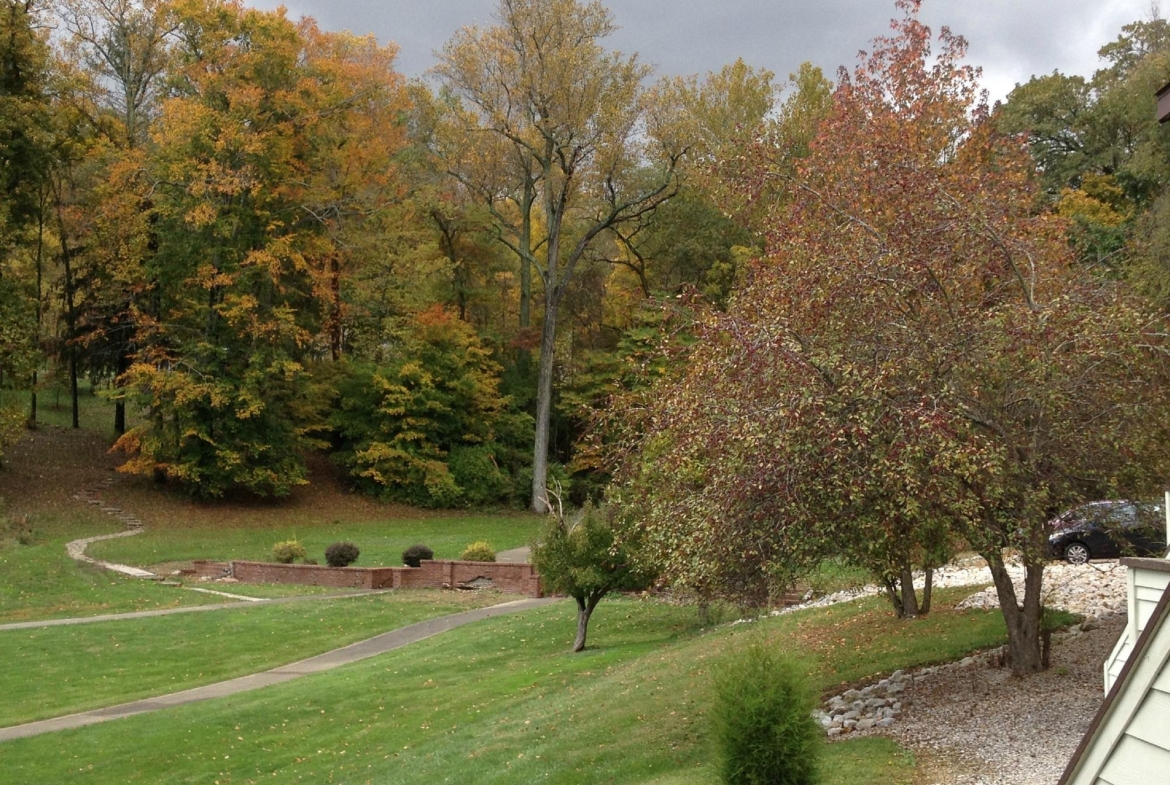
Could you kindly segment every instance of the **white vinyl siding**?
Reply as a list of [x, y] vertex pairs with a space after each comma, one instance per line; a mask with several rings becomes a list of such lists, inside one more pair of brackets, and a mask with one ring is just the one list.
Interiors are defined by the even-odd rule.
[[1158, 745], [1152, 744], [1126, 734], [1120, 741], [1103, 770], [1101, 778], [1114, 785], [1157, 785], [1170, 779], [1170, 752]]
[[[1127, 675], [1083, 751], [1066, 785], [1170, 785], [1170, 611], [1166, 611], [1148, 632], [1151, 636], [1141, 653], [1130, 665]], [[1133, 656], [1138, 632], [1128, 628], [1106, 664], [1106, 677], [1115, 679], [1120, 671], [1120, 665]], [[1170, 584], [1170, 573], [1141, 569], [1142, 576], [1134, 576], [1140, 570], [1130, 567], [1130, 598], [1142, 600], [1151, 583]], [[1142, 629], [1152, 616], [1155, 601], [1147, 614], [1135, 614], [1131, 605], [1130, 621], [1142, 621]]]
[[1131, 622], [1136, 622], [1136, 632], [1134, 639], [1144, 630], [1146, 625], [1165, 589], [1170, 583], [1170, 573], [1151, 570], [1129, 568], [1129, 572], [1134, 584], [1134, 593], [1135, 607], [1130, 610]]
[[[1162, 594], [1170, 583], [1170, 572], [1130, 567], [1127, 572], [1128, 590], [1128, 625], [1121, 638], [1103, 664], [1104, 680], [1104, 691], [1108, 693], [1123, 667], [1138, 638], [1148, 623]], [[1170, 784], [1170, 776], [1166, 780]]]

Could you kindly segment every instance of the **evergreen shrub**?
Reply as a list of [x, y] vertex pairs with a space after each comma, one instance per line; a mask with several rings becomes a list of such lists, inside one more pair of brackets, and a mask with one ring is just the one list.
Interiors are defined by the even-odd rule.
[[434, 558], [433, 550], [427, 546], [422, 544], [417, 544], [411, 546], [404, 551], [402, 555], [403, 563], [407, 566], [419, 568], [422, 560], [430, 560]]
[[331, 567], [345, 567], [355, 562], [358, 558], [360, 554], [360, 549], [354, 544], [350, 542], [337, 542], [332, 544], [326, 549], [325, 554], [326, 563]]
[[728, 785], [814, 785], [819, 782], [818, 755], [823, 743], [821, 729], [813, 715], [815, 696], [806, 676], [797, 663], [759, 643], [733, 653], [715, 668], [713, 692], [708, 718], [722, 782]]

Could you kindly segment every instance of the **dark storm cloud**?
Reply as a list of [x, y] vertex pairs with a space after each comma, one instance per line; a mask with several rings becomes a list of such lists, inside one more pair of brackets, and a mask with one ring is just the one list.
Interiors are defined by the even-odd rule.
[[[739, 57], [752, 65], [769, 68], [784, 78], [806, 60], [819, 65], [831, 76], [839, 65], [853, 66], [859, 49], [867, 48], [871, 39], [887, 32], [889, 19], [897, 14], [891, 0], [616, 0], [608, 3], [622, 29], [610, 41], [611, 47], [639, 54], [667, 74], [685, 74], [715, 70]], [[969, 61], [984, 68], [985, 82], [993, 97], [1002, 97], [1017, 82], [1054, 70], [1089, 75], [1098, 66], [1095, 50], [1118, 35], [1122, 24], [1149, 17], [1149, 0], [925, 0], [922, 19], [936, 29], [945, 24], [971, 41]], [[406, 75], [419, 76], [434, 63], [433, 54], [461, 25], [490, 23], [495, 0], [295, 0], [287, 3], [291, 16], [313, 15], [324, 28], [374, 34], [383, 42], [394, 41], [400, 46], [399, 67]], [[256, 7], [276, 7], [270, 0], [251, 0]]]

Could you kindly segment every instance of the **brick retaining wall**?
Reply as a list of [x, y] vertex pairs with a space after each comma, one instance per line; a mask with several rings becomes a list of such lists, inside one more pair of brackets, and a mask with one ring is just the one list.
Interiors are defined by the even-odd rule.
[[287, 583], [356, 589], [427, 588], [457, 588], [473, 582], [507, 592], [536, 597], [542, 597], [540, 580], [533, 566], [527, 563], [477, 562], [454, 560], [423, 560], [419, 568], [403, 567], [355, 567], [335, 568], [317, 565], [268, 563], [248, 561], [216, 562], [196, 560], [190, 573], [200, 577], [218, 578], [227, 574], [244, 583]]

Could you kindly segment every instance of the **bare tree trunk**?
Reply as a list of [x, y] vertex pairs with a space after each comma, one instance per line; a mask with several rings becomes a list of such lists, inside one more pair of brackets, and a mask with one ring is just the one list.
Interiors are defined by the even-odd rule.
[[530, 509], [539, 515], [548, 512], [547, 483], [549, 441], [553, 373], [555, 354], [556, 323], [560, 297], [560, 291], [553, 289], [548, 294], [541, 340], [538, 376], [534, 450], [533, 459], [533, 487]]
[[706, 598], [700, 598], [697, 606], [698, 616], [698, 620], [701, 627], [705, 627], [709, 626], [711, 621], [710, 604]]
[[524, 328], [531, 326], [532, 276], [532, 206], [537, 196], [535, 185], [530, 179], [526, 178], [524, 185], [524, 193], [521, 203], [521, 225], [519, 243], [522, 252], [520, 256], [520, 282], [519, 327]]
[[925, 570], [923, 599], [919, 611], [921, 615], [928, 615], [931, 609], [932, 595], [933, 567], [927, 566]]
[[1007, 663], [1015, 675], [1024, 675], [1037, 672], [1043, 669], [1041, 630], [1042, 626], [1041, 592], [1043, 573], [1043, 564], [1034, 564], [1025, 558], [1024, 598], [1021, 605], [1000, 552], [996, 550], [983, 554], [990, 568], [1008, 633]]
[[575, 598], [578, 606], [577, 627], [577, 633], [572, 649], [574, 653], [582, 651], [585, 647], [588, 626], [591, 615], [602, 596], [592, 596]]
[[[40, 203], [38, 213], [38, 231], [36, 257], [36, 294], [35, 315], [36, 319], [35, 334], [35, 340], [38, 352], [41, 344], [41, 331], [43, 316], [43, 264], [45, 211], [47, 207], [47, 192], [42, 188], [40, 192]], [[38, 370], [34, 367], [31, 380], [30, 409], [28, 427], [33, 428], [37, 427], [38, 413], [37, 387], [38, 383]]]
[[333, 362], [339, 362], [343, 349], [343, 306], [341, 292], [341, 275], [340, 264], [336, 254], [330, 254], [328, 263], [330, 294], [330, 307], [328, 319], [328, 326], [331, 358]]
[[[126, 407], [124, 399], [118, 398], [115, 402], [115, 412], [114, 427], [115, 433], [119, 436], [123, 435], [126, 430]], [[126, 352], [120, 350], [118, 354], [116, 369], [115, 384], [120, 387], [122, 375], [129, 369], [129, 358]]]
[[898, 618], [903, 618], [905, 614], [903, 602], [898, 590], [898, 585], [896, 580], [888, 577], [883, 579], [883, 584], [888, 598]]
[[61, 211], [60, 194], [58, 194], [57, 219], [59, 229], [62, 259], [64, 268], [64, 291], [66, 303], [66, 320], [67, 330], [66, 349], [68, 354], [72, 411], [72, 428], [79, 429], [79, 405], [78, 382], [77, 349], [74, 341], [76, 337], [76, 321], [75, 296], [71, 252]]
[[902, 607], [906, 618], [916, 618], [919, 614], [919, 609], [918, 602], [914, 586], [913, 575], [911, 567], [907, 564], [902, 567], [901, 574]]

